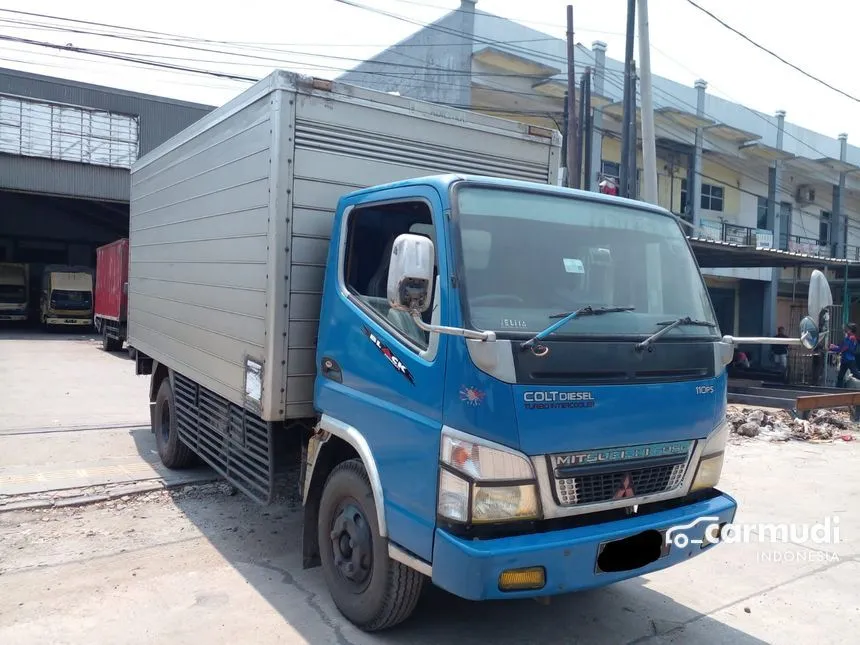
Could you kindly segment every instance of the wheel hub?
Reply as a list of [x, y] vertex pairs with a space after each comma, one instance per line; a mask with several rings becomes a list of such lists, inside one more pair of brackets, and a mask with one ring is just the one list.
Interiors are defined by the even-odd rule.
[[335, 564], [343, 577], [356, 585], [361, 585], [367, 581], [372, 569], [372, 536], [369, 524], [360, 509], [355, 504], [347, 504], [334, 519], [330, 536], [332, 543]]

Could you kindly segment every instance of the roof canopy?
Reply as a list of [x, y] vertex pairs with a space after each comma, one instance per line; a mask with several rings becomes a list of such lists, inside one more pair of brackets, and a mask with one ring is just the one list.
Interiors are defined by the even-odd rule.
[[801, 253], [741, 245], [732, 243], [695, 237], [689, 237], [694, 253], [701, 268], [784, 268], [789, 267], [830, 268], [839, 267], [860, 268], [860, 263], [838, 258], [825, 258]]

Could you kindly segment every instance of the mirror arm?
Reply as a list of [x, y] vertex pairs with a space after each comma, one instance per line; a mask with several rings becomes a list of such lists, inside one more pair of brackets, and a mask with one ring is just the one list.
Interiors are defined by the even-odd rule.
[[412, 317], [417, 326], [424, 331], [431, 333], [437, 333], [456, 336], [461, 336], [468, 339], [478, 340], [488, 342], [496, 342], [496, 334], [492, 331], [486, 331], [482, 332], [452, 327], [444, 326], [429, 325], [424, 322], [419, 313], [413, 311]]
[[735, 345], [741, 344], [762, 345], [790, 345], [794, 346], [802, 344], [800, 338], [766, 337], [740, 337], [724, 336], [722, 340]]

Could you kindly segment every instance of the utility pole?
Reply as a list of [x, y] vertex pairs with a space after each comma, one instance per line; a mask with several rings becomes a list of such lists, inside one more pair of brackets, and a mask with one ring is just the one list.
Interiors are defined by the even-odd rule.
[[576, 92], [574, 46], [573, 11], [572, 5], [567, 5], [567, 60], [568, 72], [567, 89], [568, 95], [567, 104], [569, 131], [566, 154], [569, 180], [568, 185], [574, 188], [580, 188], [581, 168], [580, 163], [581, 157], [577, 160], [576, 151], [579, 147], [576, 105]]
[[583, 117], [582, 138], [584, 142], [584, 181], [583, 188], [590, 191], [592, 187], [592, 162], [593, 128], [591, 102], [591, 88], [592, 74], [589, 67], [585, 72], [583, 80], [583, 90], [580, 97], [581, 104], [583, 107]]
[[658, 192], [655, 131], [652, 92], [650, 57], [650, 47], [647, 0], [638, 0], [639, 54], [641, 81], [642, 129], [643, 169], [643, 197], [645, 201], [656, 205], [658, 201]]
[[[576, 156], [576, 165], [579, 178], [578, 187], [582, 187], [583, 148], [587, 134], [586, 129], [586, 121], [587, 113], [585, 91], [585, 85], [586, 81], [585, 72], [581, 76], [579, 89], [578, 130], [575, 154]], [[585, 181], [588, 181], [586, 176]]]
[[562, 186], [566, 187], [570, 187], [570, 174], [568, 164], [567, 156], [569, 132], [570, 127], [569, 122], [569, 115], [568, 92], [565, 90], [564, 99], [563, 128], [562, 133], [562, 150], [564, 151], [565, 159], [564, 163], [562, 165]]
[[628, 196], [632, 199], [638, 199], [637, 188], [637, 130], [636, 125], [637, 103], [637, 83], [636, 62], [631, 60], [631, 77], [630, 81], [631, 87], [629, 98], [628, 122], [628, 128], [630, 139], [628, 150]]
[[619, 194], [623, 197], [629, 197], [629, 187], [630, 183], [629, 172], [629, 163], [631, 143], [630, 120], [629, 112], [631, 103], [630, 98], [632, 82], [632, 73], [636, 0], [628, 0], [627, 9], [626, 44], [624, 66], [624, 72], [622, 134], [622, 147], [620, 167], [620, 178]]

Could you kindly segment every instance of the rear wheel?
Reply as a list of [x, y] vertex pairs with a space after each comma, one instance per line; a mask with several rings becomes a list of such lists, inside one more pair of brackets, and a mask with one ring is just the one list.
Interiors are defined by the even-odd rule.
[[122, 350], [122, 341], [108, 335], [108, 331], [107, 326], [103, 326], [102, 331], [102, 347], [104, 351], [111, 352], [116, 352]]
[[360, 460], [354, 459], [339, 464], [328, 477], [321, 498], [319, 515], [318, 536], [323, 572], [328, 588], [339, 611], [349, 620], [364, 631], [377, 631], [396, 625], [409, 617], [417, 604], [425, 579], [422, 574], [389, 557], [386, 542], [379, 534], [375, 503], [367, 474]]
[[165, 378], [159, 387], [155, 404], [154, 429], [158, 454], [163, 465], [171, 469], [182, 469], [193, 465], [195, 458], [194, 454], [180, 439], [176, 422], [174, 398], [169, 378]]

